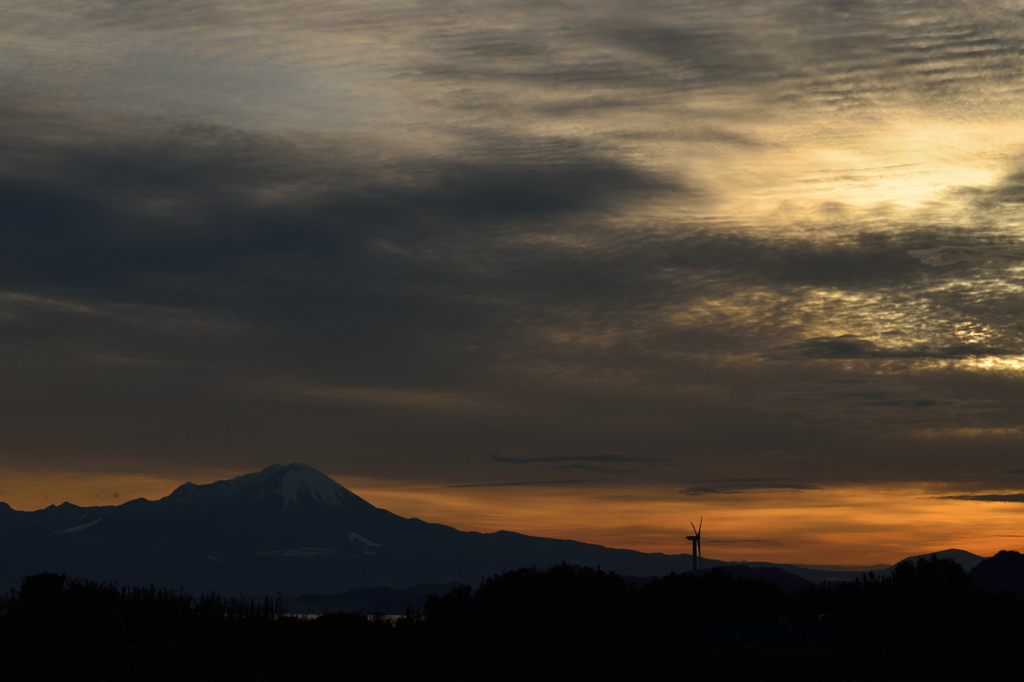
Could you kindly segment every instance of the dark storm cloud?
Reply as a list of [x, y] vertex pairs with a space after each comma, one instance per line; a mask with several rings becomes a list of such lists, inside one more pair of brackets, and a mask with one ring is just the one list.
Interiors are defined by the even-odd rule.
[[820, 486], [799, 483], [777, 479], [738, 479], [718, 481], [709, 481], [712, 485], [691, 486], [679, 492], [686, 496], [724, 495], [763, 491], [795, 491], [822, 490]]

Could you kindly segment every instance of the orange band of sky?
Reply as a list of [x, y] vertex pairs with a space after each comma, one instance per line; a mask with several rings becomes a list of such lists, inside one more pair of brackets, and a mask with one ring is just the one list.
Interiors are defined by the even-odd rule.
[[[575, 540], [648, 552], [688, 553], [691, 545], [685, 539], [690, 523], [704, 516], [703, 551], [708, 558], [788, 563], [866, 565], [894, 563], [906, 556], [956, 547], [987, 557], [1002, 549], [1021, 549], [1024, 544], [1024, 504], [943, 499], [948, 492], [924, 485], [899, 487], [839, 487], [819, 490], [754, 492], [686, 497], [673, 488], [615, 489], [593, 486], [561, 486], [449, 487], [419, 483], [348, 477], [335, 479], [371, 503], [403, 516], [454, 526], [460, 530], [486, 532], [509, 530], [531, 535]], [[64, 472], [42, 474], [22, 471], [4, 471], [0, 488], [0, 499], [16, 509], [32, 510], [67, 501], [82, 506], [117, 505], [134, 498], [160, 499], [181, 484], [180, 480], [137, 474], [107, 475]]]

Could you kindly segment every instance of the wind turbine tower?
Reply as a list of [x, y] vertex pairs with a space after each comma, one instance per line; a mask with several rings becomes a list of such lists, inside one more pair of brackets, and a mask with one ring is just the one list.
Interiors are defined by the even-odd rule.
[[695, 572], [698, 570], [698, 563], [701, 558], [700, 549], [700, 545], [702, 522], [702, 516], [699, 523], [699, 526], [695, 527], [691, 524], [695, 534], [691, 536], [686, 536], [686, 539], [692, 541], [693, 555], [692, 571]]

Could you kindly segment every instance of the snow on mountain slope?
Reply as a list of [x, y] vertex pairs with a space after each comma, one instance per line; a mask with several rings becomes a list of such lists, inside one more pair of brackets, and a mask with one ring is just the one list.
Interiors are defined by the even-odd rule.
[[92, 527], [104, 519], [98, 517], [97, 519], [62, 530], [54, 531], [54, 534], [67, 534], [77, 532]]
[[332, 479], [313, 468], [305, 465], [294, 463], [287, 466], [280, 490], [285, 505], [296, 503], [300, 494], [304, 493], [309, 495], [316, 501], [329, 506], [347, 506], [347, 503], [359, 498]]
[[260, 497], [267, 495], [279, 496], [284, 509], [297, 503], [303, 497], [322, 505], [347, 509], [372, 506], [326, 475], [307, 465], [293, 463], [286, 466], [275, 464], [267, 467], [261, 471], [203, 485], [197, 485], [190, 482], [181, 485], [165, 499], [184, 504], [192, 504], [241, 495]]

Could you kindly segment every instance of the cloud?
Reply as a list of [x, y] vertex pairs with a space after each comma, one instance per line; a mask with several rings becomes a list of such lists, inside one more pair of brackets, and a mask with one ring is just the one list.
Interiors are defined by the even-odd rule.
[[529, 88], [562, 89], [567, 100], [579, 89], [638, 95], [640, 105], [652, 106], [645, 99], [657, 91], [660, 103], [669, 104], [671, 93], [691, 95], [709, 90], [753, 92], [763, 100], [837, 109], [865, 106], [910, 95], [939, 102], [951, 93], [976, 90], [988, 82], [1009, 83], [1021, 60], [1012, 37], [1021, 29], [1017, 15], [971, 3], [914, 9], [885, 2], [820, 4], [807, 1], [747, 2], [719, 9], [704, 3], [636, 3], [601, 2], [584, 19], [570, 6], [533, 7], [528, 28], [516, 14], [494, 7], [486, 14], [471, 9], [457, 24], [437, 24], [429, 34], [431, 41], [417, 75], [440, 82], [461, 81]]
[[[289, 411], [263, 390], [239, 390], [238, 377], [288, 378], [323, 408], [310, 414], [336, 415], [363, 401], [379, 407], [380, 417], [352, 427], [367, 430], [360, 443], [404, 441], [403, 431], [387, 427], [386, 411], [444, 404], [447, 424], [474, 425], [476, 452], [504, 443], [499, 417], [457, 397], [491, 392], [511, 415], [544, 430], [541, 404], [566, 417], [560, 431], [578, 439], [589, 408], [603, 415], [598, 429], [615, 444], [657, 455], [516, 456], [491, 461], [536, 462], [599, 474], [639, 473], [680, 456], [679, 441], [698, 452], [755, 451], [769, 426], [750, 426], [749, 436], [712, 434], [741, 414], [754, 418], [788, 409], [803, 424], [847, 423], [855, 410], [860, 422], [902, 424], [895, 412], [954, 410], [962, 421], [976, 409], [930, 390], [908, 391], [890, 384], [826, 393], [793, 388], [809, 359], [900, 361], [1011, 358], [1023, 348], [1012, 297], [1001, 293], [1012, 259], [956, 260], [947, 276], [912, 254], [920, 249], [969, 249], [973, 240], [989, 240], [1001, 254], [1019, 247], [1011, 236], [916, 225], [888, 231], [867, 224], [766, 236], [741, 225], [714, 226], [689, 220], [623, 228], [622, 216], [652, 197], [696, 197], [698, 180], [677, 181], [599, 145], [565, 136], [525, 137], [517, 142], [497, 134], [480, 135], [456, 154], [415, 155], [367, 138], [318, 139], [119, 112], [92, 117], [26, 99], [6, 101], [8, 163], [0, 162], [0, 196], [9, 210], [0, 234], [12, 248], [0, 250], [0, 281], [9, 293], [0, 300], [0, 320], [41, 347], [72, 337], [83, 340], [71, 354], [145, 360], [153, 368], [190, 367], [160, 399], [201, 392], [211, 408], [244, 398], [270, 415]], [[741, 387], [725, 367], [766, 359], [780, 365]], [[70, 326], [53, 302], [105, 313]], [[146, 380], [126, 366], [120, 371], [126, 396], [145, 392]], [[158, 331], [185, 318], [208, 321], [188, 335]], [[732, 403], [720, 411], [692, 385], [708, 386]], [[296, 417], [291, 433], [310, 440], [315, 429]], [[255, 428], [239, 415], [211, 428]], [[86, 374], [75, 368], [47, 384], [53, 387]], [[808, 335], [824, 325], [857, 333]], [[796, 399], [780, 403], [773, 391], [782, 386]], [[115, 309], [147, 322], [127, 325]]]
[[[325, 296], [374, 297], [368, 284], [463, 286], [458, 271], [446, 273], [437, 258], [451, 265], [472, 257], [492, 261], [503, 243], [516, 240], [526, 220], [540, 236], [552, 229], [550, 222], [570, 213], [575, 221], [589, 214], [600, 224], [599, 211], [660, 193], [685, 191], [677, 183], [585, 147], [572, 139], [491, 140], [456, 157], [409, 157], [389, 161], [364, 140], [335, 141], [326, 150], [305, 140], [257, 134], [221, 126], [126, 118], [93, 123], [27, 107], [19, 110], [16, 97], [0, 115], [8, 161], [0, 171], [0, 198], [7, 217], [0, 235], [19, 246], [3, 251], [4, 281], [9, 288], [49, 284], [107, 295], [116, 287], [137, 297], [223, 297], [216, 304], [238, 305], [226, 295], [268, 303], [298, 287], [318, 285]], [[498, 262], [497, 274], [519, 265], [515, 259], [543, 249], [512, 244], [507, 263]], [[483, 234], [498, 242], [477, 254]]]
[[276, 381], [271, 380], [259, 382], [239, 382], [238, 387], [239, 392], [251, 393], [257, 391], [270, 400], [316, 402], [341, 405], [352, 408], [406, 410], [432, 412], [465, 412], [488, 408], [487, 399], [480, 396], [420, 389], [321, 385], [307, 385], [285, 379]]
[[796, 352], [802, 357], [826, 359], [891, 358], [962, 358], [969, 357], [1015, 355], [1020, 354], [1020, 349], [1011, 350], [996, 348], [977, 343], [966, 343], [937, 348], [922, 344], [914, 346], [892, 347], [881, 346], [870, 340], [859, 338], [851, 333], [833, 337], [822, 337], [805, 340], [788, 349]]
[[[975, 206], [982, 210], [1005, 209], [1016, 210], [1019, 204], [1024, 203], [1024, 159], [1017, 157], [1009, 171], [993, 185], [978, 187], [966, 187], [960, 188], [964, 195], [973, 201]], [[1019, 261], [1021, 256], [1019, 252], [1013, 254], [1014, 259]]]
[[987, 502], [1005, 502], [1024, 503], [1024, 493], [1014, 493], [1012, 494], [971, 494], [943, 496], [938, 499], [961, 500]]
[[1019, 170], [1007, 176], [991, 194], [992, 199], [1000, 202], [1012, 204], [1019, 204], [1024, 203], [1024, 170]]
[[[1000, 413], [1005, 404], [995, 399], [961, 395], [955, 390], [959, 383], [940, 371], [931, 377], [927, 371], [908, 376], [895, 371], [873, 372], [869, 368], [858, 378], [837, 378], [794, 384], [765, 393], [757, 403], [759, 412], [774, 422], [801, 429], [839, 429], [847, 440], [870, 433], [902, 444], [898, 448], [906, 459], [921, 446], [908, 443], [903, 439], [914, 439], [934, 443], [937, 439], [945, 445], [971, 437], [1005, 436], [1016, 432]], [[820, 447], [836, 448], [837, 436], [823, 442]]]
[[603, 474], [621, 474], [636, 473], [637, 469], [631, 468], [616, 468], [606, 467], [602, 465], [585, 462], [573, 462], [568, 464], [549, 467], [554, 470], [564, 470], [573, 469], [585, 471], [592, 473]]
[[520, 481], [516, 482], [461, 484], [446, 486], [450, 488], [466, 488], [489, 487], [524, 487], [535, 486], [558, 485], [568, 485], [582, 483], [581, 479], [571, 479], [569, 480], [541, 481]]
[[776, 479], [754, 478], [756, 479], [736, 479], [728, 481], [723, 481], [714, 485], [691, 486], [681, 491], [682, 495], [693, 496], [735, 494], [763, 491], [795, 491], [820, 490], [820, 486], [792, 482]]
[[[556, 463], [565, 462], [570, 464], [558, 468], [577, 468], [586, 470], [606, 472], [611, 471], [599, 466], [593, 467], [594, 463], [622, 462], [641, 463], [651, 466], [661, 463], [664, 459], [657, 457], [649, 457], [623, 454], [619, 453], [607, 453], [576, 455], [508, 455], [497, 452], [493, 452], [488, 455], [492, 462], [519, 464], [546, 463]], [[619, 473], [633, 470], [623, 470], [614, 472]]]
[[991, 245], [981, 243], [971, 246], [940, 246], [923, 249], [909, 250], [908, 255], [918, 259], [924, 264], [934, 267], [941, 267], [958, 264], [963, 265], [997, 265], [1004, 264], [1009, 265], [1024, 260], [1024, 252], [1020, 249], [1018, 244], [1010, 243]]
[[[1021, 435], [1021, 429], [1016, 427], [999, 427], [995, 428], [943, 426], [937, 425], [929, 428], [919, 429], [913, 429], [909, 432], [914, 435], [929, 438], [971, 438], [1016, 437]], [[1007, 472], [996, 472], [997, 474]]]
[[[1017, 426], [1024, 411], [1016, 392], [999, 383], [1024, 368], [1019, 229], [1020, 167], [1005, 165], [1019, 139], [1001, 111], [1018, 111], [1022, 17], [998, 4], [785, 1], [596, 3], [456, 4], [307, 3], [299, 13], [277, 4], [227, 0], [130, 3], [86, 0], [70, 7], [34, 2], [0, 9], [7, 61], [25, 66], [4, 76], [0, 120], [0, 376], [8, 388], [0, 413], [3, 452], [74, 453], [78, 447], [151, 462], [257, 461], [296, 449], [342, 470], [464, 476], [482, 452], [503, 449], [489, 460], [655, 481], [728, 474], [751, 458], [774, 476], [798, 476], [813, 464], [815, 480], [960, 475], [953, 447], [921, 433], [993, 434]], [[1005, 467], [1007, 443], [977, 456]], [[879, 452], [885, 466], [860, 467], [863, 452]], [[694, 485], [709, 495], [741, 484]]]

